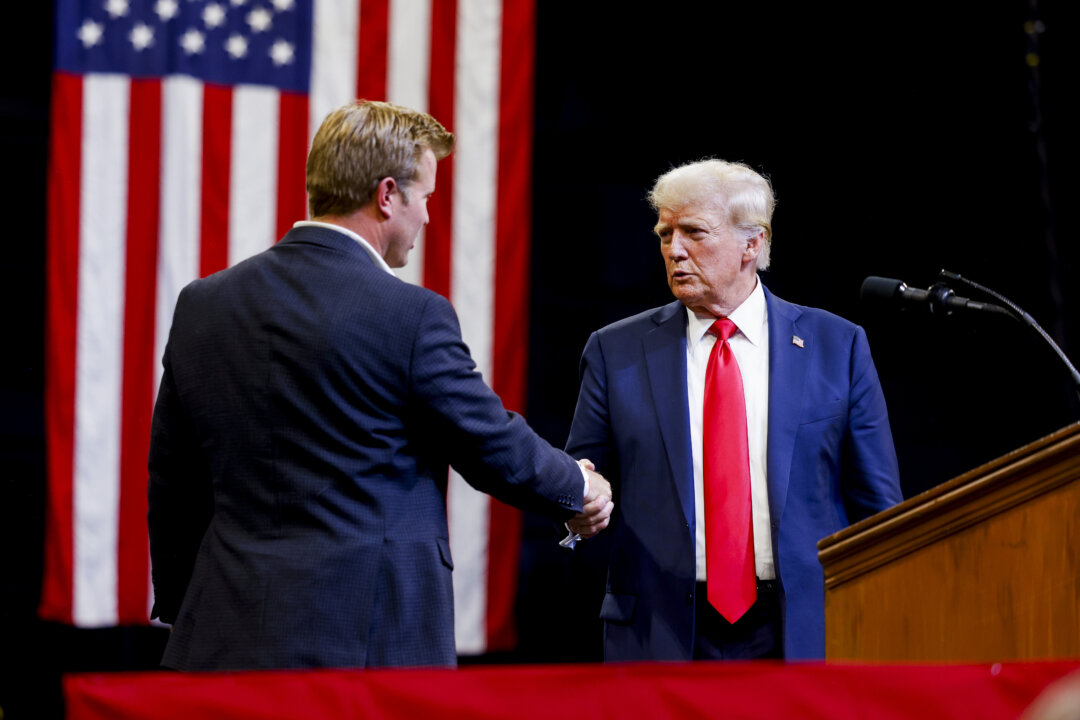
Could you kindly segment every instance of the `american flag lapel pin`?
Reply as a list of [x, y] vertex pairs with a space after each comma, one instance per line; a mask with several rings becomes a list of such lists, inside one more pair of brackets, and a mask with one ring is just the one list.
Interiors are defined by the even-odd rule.
[[796, 335], [792, 335], [792, 343], [800, 348], [804, 348], [804, 340], [800, 337]]

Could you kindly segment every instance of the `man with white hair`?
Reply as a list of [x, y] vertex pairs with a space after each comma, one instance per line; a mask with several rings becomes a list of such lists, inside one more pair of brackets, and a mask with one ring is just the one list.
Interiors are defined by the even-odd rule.
[[606, 660], [792, 658], [818, 658], [824, 655], [824, 579], [816, 553], [816, 541], [901, 500], [897, 464], [883, 396], [863, 329], [828, 312], [787, 303], [766, 291], [756, 272], [768, 267], [774, 199], [769, 181], [745, 165], [710, 159], [675, 168], [658, 179], [648, 198], [658, 214], [656, 228], [674, 302], [607, 326], [590, 336], [581, 361], [582, 383], [567, 448], [572, 457], [589, 458], [621, 499], [611, 523], [606, 592], [601, 611]]

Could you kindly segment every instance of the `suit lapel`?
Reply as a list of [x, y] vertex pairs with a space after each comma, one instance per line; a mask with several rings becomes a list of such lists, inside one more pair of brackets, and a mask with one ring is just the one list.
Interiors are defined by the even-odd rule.
[[[797, 306], [777, 298], [765, 289], [769, 321], [769, 398], [767, 456], [767, 480], [771, 518], [777, 525], [781, 522], [786, 502], [791, 470], [791, 464], [813, 339], [806, 329], [800, 330], [796, 322], [802, 313]], [[802, 346], [796, 344], [795, 338], [800, 338]]]
[[686, 346], [686, 318], [684, 306], [677, 301], [660, 309], [653, 317], [656, 327], [643, 337], [643, 345], [649, 384], [667, 458], [681, 503], [686, 521], [690, 527], [694, 527], [694, 488], [692, 468], [687, 391]]

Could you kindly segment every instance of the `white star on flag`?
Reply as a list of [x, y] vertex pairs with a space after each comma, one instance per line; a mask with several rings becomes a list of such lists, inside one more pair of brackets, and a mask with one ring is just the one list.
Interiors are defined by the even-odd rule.
[[202, 15], [204, 21], [207, 27], [212, 29], [221, 26], [225, 20], [225, 10], [220, 4], [212, 3], [206, 6]]
[[194, 28], [190, 28], [180, 37], [180, 45], [188, 55], [200, 54], [205, 49], [205, 35]]
[[226, 51], [235, 59], [243, 58], [247, 54], [248, 46], [247, 40], [238, 34], [232, 34], [225, 44]]
[[131, 31], [128, 37], [136, 51], [140, 51], [145, 49], [153, 44], [154, 34], [154, 30], [144, 23], [137, 23]]
[[268, 30], [272, 24], [272, 14], [264, 8], [259, 8], [252, 11], [248, 14], [246, 19], [253, 32], [260, 32]]
[[87, 19], [79, 29], [77, 36], [85, 48], [92, 47], [100, 42], [102, 38], [104, 29], [103, 25]]
[[109, 15], [114, 19], [127, 15], [129, 8], [128, 0], [107, 0], [105, 4], [105, 8]]
[[294, 53], [294, 49], [292, 45], [283, 39], [278, 39], [272, 46], [270, 50], [270, 55], [275, 65], [280, 66], [288, 64], [293, 61]]
[[154, 11], [163, 23], [175, 17], [178, 12], [178, 5], [176, 0], [158, 0], [154, 7]]

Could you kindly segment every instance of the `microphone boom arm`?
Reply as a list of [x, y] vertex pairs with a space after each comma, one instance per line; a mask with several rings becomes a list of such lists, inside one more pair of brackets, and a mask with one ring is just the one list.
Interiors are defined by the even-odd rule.
[[1019, 321], [1033, 330], [1049, 345], [1068, 369], [1078, 392], [1080, 395], [1080, 373], [1058, 345], [1031, 316], [1010, 300], [999, 293], [952, 272], [943, 269], [938, 273], [940, 277], [963, 284], [996, 300], [1004, 310]]

